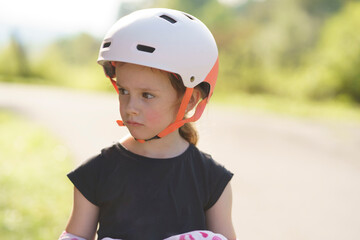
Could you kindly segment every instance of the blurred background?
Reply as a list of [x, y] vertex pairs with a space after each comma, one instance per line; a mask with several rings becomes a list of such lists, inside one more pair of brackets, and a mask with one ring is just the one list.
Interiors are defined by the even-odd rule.
[[[232, 153], [240, 159], [236, 164], [229, 158], [222, 161], [235, 172], [234, 187], [234, 223], [240, 239], [359, 239], [360, 189], [360, 126], [360, 1], [350, 0], [98, 0], [55, 1], [35, 0], [0, 1], [0, 235], [7, 239], [56, 239], [64, 228], [71, 209], [72, 187], [66, 178], [66, 173], [89, 155], [88, 148], [95, 148], [90, 142], [74, 155], [72, 146], [80, 145], [77, 135], [88, 137], [89, 129], [94, 131], [95, 127], [86, 125], [75, 108], [90, 112], [101, 111], [117, 115], [116, 107], [108, 107], [108, 93], [114, 93], [96, 60], [101, 41], [109, 27], [119, 18], [135, 10], [150, 7], [168, 7], [188, 12], [203, 21], [209, 27], [217, 42], [220, 56], [220, 72], [214, 96], [215, 110], [206, 115], [211, 121], [200, 123], [200, 136], [206, 136], [199, 145], [220, 159], [222, 152]], [[92, 104], [96, 100], [83, 92], [103, 95], [100, 106], [77, 105], [81, 98]], [[57, 96], [64, 88], [68, 98], [63, 100], [64, 110], [50, 101], [50, 96]], [[37, 116], [41, 121], [28, 121], [35, 104], [45, 111]], [[216, 129], [230, 137], [219, 146], [213, 145], [219, 135], [215, 134]], [[100, 135], [109, 130], [105, 127], [95, 132], [104, 140], [97, 142], [96, 149], [110, 138]], [[33, 101], [35, 95], [49, 97], [40, 103]], [[58, 137], [44, 127], [44, 122], [54, 130]], [[212, 115], [217, 110], [223, 111], [221, 117]], [[107, 121], [96, 115], [92, 121]], [[68, 109], [73, 117], [67, 122]], [[212, 126], [213, 136], [206, 128]], [[67, 126], [58, 130], [58, 124]], [[287, 148], [289, 156], [281, 151]], [[47, 89], [48, 95], [38, 88]], [[69, 92], [76, 92], [77, 98]], [[73, 133], [65, 136], [64, 132]]]
[[[360, 56], [360, 39], [358, 31], [360, 22], [359, 1], [349, 0], [181, 0], [107, 0], [103, 2], [97, 1], [52, 1], [38, 0], [30, 1], [15, 0], [1, 2], [0, 9], [0, 81], [58, 85], [84, 89], [105, 90], [112, 88], [98, 80], [103, 77], [102, 69], [97, 66], [96, 60], [100, 43], [108, 28], [120, 17], [134, 10], [149, 7], [169, 7], [185, 11], [201, 19], [212, 31], [218, 43], [221, 64], [217, 97], [232, 103], [242, 102], [243, 104], [256, 105], [256, 101], [250, 102], [241, 98], [250, 95], [256, 100], [266, 99], [267, 104], [282, 105], [295, 101], [300, 105], [311, 102], [325, 106], [333, 105], [348, 108], [356, 107], [360, 101], [360, 70], [359, 66]], [[285, 105], [283, 111], [297, 111]], [[299, 114], [306, 114], [303, 110], [297, 110]]]

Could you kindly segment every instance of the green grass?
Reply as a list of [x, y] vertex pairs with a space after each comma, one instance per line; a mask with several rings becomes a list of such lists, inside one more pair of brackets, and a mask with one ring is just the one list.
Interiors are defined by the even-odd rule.
[[360, 105], [343, 101], [339, 101], [315, 102], [304, 100], [300, 100], [262, 95], [252, 95], [244, 93], [234, 94], [225, 94], [216, 92], [212, 100], [216, 104], [220, 104], [229, 107], [233, 107], [234, 110], [239, 109], [254, 111], [267, 112], [272, 114], [276, 114], [301, 118], [330, 121], [343, 122], [351, 122], [360, 123], [360, 110], [359, 112]]
[[57, 239], [65, 227], [67, 219], [71, 210], [72, 192], [71, 184], [67, 181], [66, 176], [67, 171], [72, 168], [72, 162], [65, 147], [59, 143], [56, 139], [43, 129], [20, 118], [7, 112], [0, 111], [0, 207], [0, 238], [10, 240], [26, 240]]

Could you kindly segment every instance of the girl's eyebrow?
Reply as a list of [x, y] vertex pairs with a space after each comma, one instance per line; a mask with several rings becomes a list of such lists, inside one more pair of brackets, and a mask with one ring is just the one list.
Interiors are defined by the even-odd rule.
[[[137, 89], [143, 92], [158, 92], [161, 91], [153, 88], [143, 87], [145, 88], [140, 87], [140, 88]], [[122, 88], [127, 89], [127, 88], [120, 85], [121, 84], [116, 83], [116, 85], [118, 88], [118, 89]]]
[[144, 92], [159, 92], [160, 90], [155, 89], [151, 88], [140, 88], [138, 89]]

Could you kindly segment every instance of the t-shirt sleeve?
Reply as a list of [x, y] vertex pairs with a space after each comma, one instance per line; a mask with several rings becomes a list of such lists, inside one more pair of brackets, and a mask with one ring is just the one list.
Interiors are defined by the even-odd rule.
[[82, 193], [84, 197], [92, 203], [98, 206], [97, 193], [97, 188], [99, 181], [102, 159], [102, 155], [98, 155], [86, 161], [74, 170], [67, 175], [70, 180], [78, 190]]
[[218, 200], [223, 192], [225, 188], [232, 178], [233, 177], [233, 173], [228, 170], [222, 165], [218, 163], [211, 158], [210, 158], [208, 162], [208, 173], [207, 177], [208, 185], [207, 183], [208, 200], [206, 204], [205, 205], [205, 210], [207, 210], [211, 208]]

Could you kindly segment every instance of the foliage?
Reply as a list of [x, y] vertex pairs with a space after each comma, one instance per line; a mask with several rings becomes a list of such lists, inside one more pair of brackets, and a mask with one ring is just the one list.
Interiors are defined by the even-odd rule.
[[73, 38], [69, 39], [61, 39], [53, 46], [58, 48], [62, 58], [65, 62], [70, 64], [82, 66], [84, 65], [91, 64], [97, 57], [100, 46], [100, 41], [96, 40], [91, 36], [87, 34], [82, 33]]
[[20, 63], [19, 58], [17, 58], [16, 49], [13, 45], [20, 45], [13, 43], [6, 47], [0, 54], [0, 67], [0, 80], [10, 82], [19, 80], [25, 82], [66, 86], [70, 87], [97, 90], [105, 90], [111, 88], [110, 84], [105, 83], [105, 79], [102, 68], [96, 63], [100, 41], [87, 34], [79, 34], [72, 37], [58, 40], [44, 49], [41, 53], [36, 56], [32, 56], [31, 60], [27, 65], [30, 69], [27, 74], [21, 74], [20, 67], [26, 65]]
[[0, 55], [0, 73], [7, 76], [10, 81], [16, 76], [26, 77], [30, 75], [28, 61], [28, 57], [26, 53], [23, 44], [19, 40], [14, 32], [11, 37], [10, 42], [6, 48], [2, 50], [2, 52]]
[[58, 84], [78, 88], [93, 89], [102, 90], [107, 89], [108, 84], [104, 84], [104, 76], [102, 68], [96, 63], [100, 42], [87, 34], [79, 34], [72, 38], [66, 39], [61, 39], [50, 45], [38, 59], [34, 61], [33, 66], [35, 75], [43, 79], [49, 79], [52, 84]]
[[360, 29], [360, 2], [348, 4], [339, 14], [328, 20], [322, 32], [318, 46], [308, 60], [308, 66], [305, 72], [308, 83], [307, 93], [311, 98], [320, 99], [330, 99], [338, 97], [342, 99], [350, 100], [360, 102], [360, 35], [356, 29]]
[[70, 210], [71, 202], [71, 185], [66, 183], [66, 173], [71, 167], [71, 162], [66, 148], [59, 143], [42, 129], [26, 122], [8, 113], [0, 112], [0, 200], [0, 235], [2, 239], [12, 240], [25, 239], [32, 239], [36, 240], [47, 239], [56, 239], [64, 228]]

